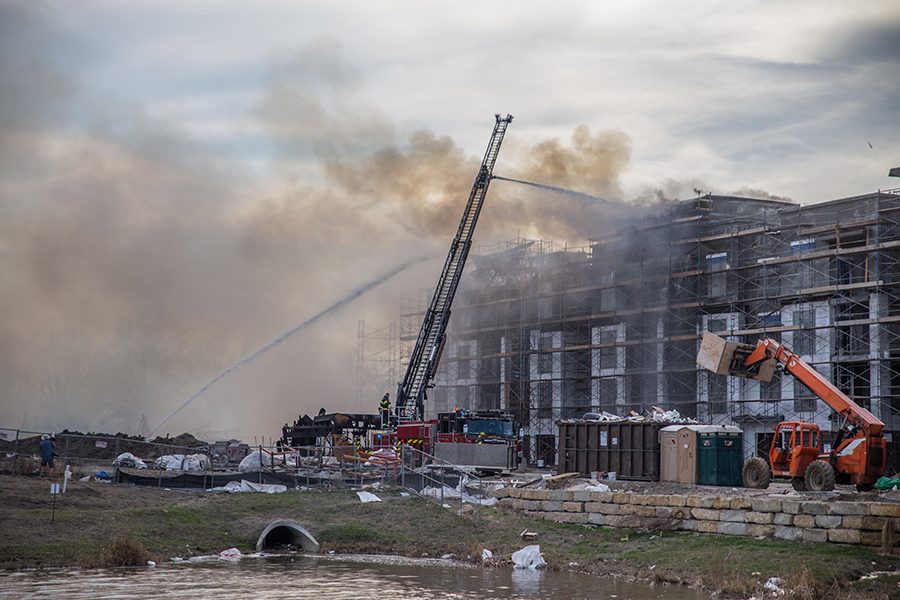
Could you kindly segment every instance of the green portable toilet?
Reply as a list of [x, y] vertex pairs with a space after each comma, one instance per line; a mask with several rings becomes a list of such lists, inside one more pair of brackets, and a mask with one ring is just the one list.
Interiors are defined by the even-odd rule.
[[743, 484], [741, 475], [743, 463], [743, 437], [742, 430], [734, 426], [720, 426], [706, 425], [704, 426], [695, 426], [697, 437], [697, 484], [704, 485], [741, 487]]

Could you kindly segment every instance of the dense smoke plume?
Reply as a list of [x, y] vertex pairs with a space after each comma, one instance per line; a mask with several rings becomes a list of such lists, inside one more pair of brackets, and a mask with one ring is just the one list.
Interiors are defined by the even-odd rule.
[[[437, 256], [316, 325], [257, 362], [229, 376], [170, 423], [168, 429], [210, 435], [276, 435], [282, 422], [318, 408], [373, 411], [378, 399], [355, 402], [352, 365], [359, 317], [382, 322], [395, 319], [405, 295], [433, 284], [480, 161], [448, 137], [428, 130], [406, 132], [354, 95], [355, 75], [330, 41], [318, 42], [274, 64], [253, 117], [273, 149], [271, 163], [262, 175], [209, 151], [186, 134], [177, 122], [162, 122], [137, 107], [111, 103], [66, 75], [45, 43], [59, 37], [51, 22], [23, 4], [5, 4], [0, 13], [0, 249], [0, 427], [146, 432], [213, 375], [256, 347], [332, 303], [376, 275], [420, 255]], [[514, 133], [522, 118], [511, 127], [496, 172], [619, 200], [618, 178], [629, 161], [629, 143], [624, 134], [576, 128], [570, 140], [523, 140]], [[521, 235], [580, 241], [610, 222], [603, 210], [564, 195], [553, 196], [497, 182], [492, 187], [476, 236], [479, 244]], [[493, 116], [485, 115], [485, 143]], [[621, 215], [633, 210], [621, 202]]]

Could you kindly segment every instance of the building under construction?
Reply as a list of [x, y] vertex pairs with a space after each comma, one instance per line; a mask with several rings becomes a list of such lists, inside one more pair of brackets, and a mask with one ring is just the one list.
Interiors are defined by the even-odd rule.
[[[621, 415], [658, 406], [709, 423], [739, 425], [744, 431], [745, 457], [768, 447], [773, 424], [786, 418], [818, 422], [827, 441], [835, 424], [828, 408], [792, 377], [776, 378], [770, 383], [717, 376], [695, 365], [701, 331], [709, 330], [731, 340], [753, 343], [764, 336], [780, 340], [886, 424], [890, 465], [898, 466], [897, 444], [891, 443], [900, 425], [900, 190], [892, 190], [804, 206], [787, 201], [711, 195], [669, 204], [664, 210], [579, 249], [554, 250], [546, 241], [516, 241], [495, 252], [475, 256], [457, 295], [447, 343], [426, 411], [429, 415], [456, 408], [509, 410], [521, 424], [527, 461], [555, 464], [558, 421], [601, 410]], [[400, 327], [401, 344], [416, 329]]]

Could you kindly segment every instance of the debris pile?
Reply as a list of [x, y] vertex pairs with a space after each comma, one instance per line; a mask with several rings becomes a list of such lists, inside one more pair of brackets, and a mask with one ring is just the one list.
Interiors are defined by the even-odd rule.
[[684, 417], [676, 410], [665, 410], [657, 406], [653, 406], [642, 415], [632, 410], [626, 416], [620, 416], [606, 411], [602, 411], [598, 413], [590, 412], [583, 415], [580, 421], [603, 422], [647, 422], [670, 423], [698, 424], [698, 421], [689, 417]]

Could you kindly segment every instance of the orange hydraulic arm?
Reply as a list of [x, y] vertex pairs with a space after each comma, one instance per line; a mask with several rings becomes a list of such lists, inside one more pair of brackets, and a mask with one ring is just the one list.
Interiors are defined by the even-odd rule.
[[806, 363], [801, 358], [773, 339], [766, 339], [758, 342], [756, 349], [745, 359], [744, 364], [749, 367], [768, 359], [773, 359], [783, 365], [786, 370], [799, 380], [819, 398], [835, 411], [844, 417], [844, 423], [841, 428], [841, 434], [834, 444], [835, 449], [839, 446], [841, 440], [858, 436], [858, 432], [862, 431], [866, 437], [880, 437], [885, 424], [869, 411], [857, 404], [815, 369]]

